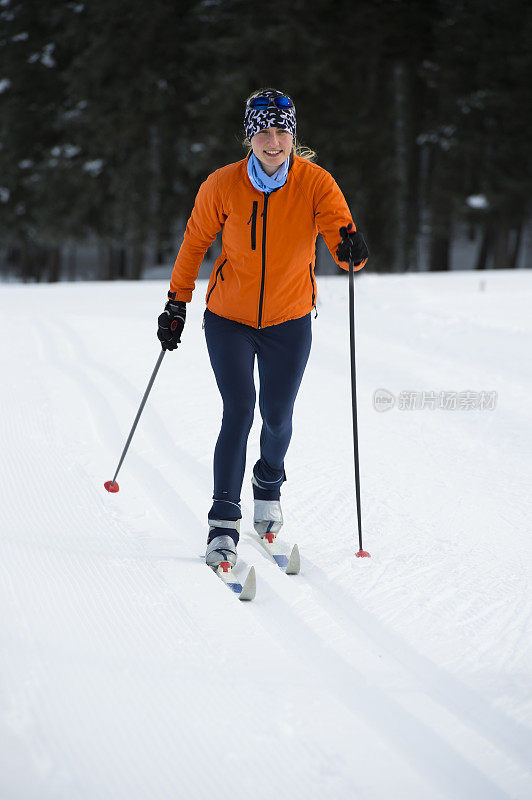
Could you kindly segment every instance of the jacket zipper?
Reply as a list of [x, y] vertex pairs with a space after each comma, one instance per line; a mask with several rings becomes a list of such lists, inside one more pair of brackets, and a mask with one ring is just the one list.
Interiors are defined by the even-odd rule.
[[258, 201], [253, 201], [252, 208], [252, 213], [247, 225], [251, 225], [251, 249], [256, 251], [256, 222], [258, 207]]
[[222, 282], [224, 279], [222, 272], [222, 269], [225, 264], [227, 260], [228, 259], [225, 259], [216, 270], [216, 274], [214, 283], [209, 292], [206, 299], [206, 303], [208, 303], [210, 297], [216, 285], [218, 278], [220, 275]]
[[312, 306], [314, 309], [315, 305], [315, 288], [314, 279], [312, 273], [312, 263], [309, 263], [309, 270], [312, 288]]
[[316, 307], [316, 294], [314, 277], [312, 271], [312, 261], [309, 264], [309, 270], [312, 287], [312, 306], [315, 310], [315, 319], [318, 315], [318, 311]]
[[261, 328], [262, 314], [264, 291], [266, 260], [266, 236], [267, 214], [267, 210], [269, 194], [264, 192], [263, 224], [262, 243], [262, 267], [261, 284], [259, 304], [258, 326], [259, 330]]

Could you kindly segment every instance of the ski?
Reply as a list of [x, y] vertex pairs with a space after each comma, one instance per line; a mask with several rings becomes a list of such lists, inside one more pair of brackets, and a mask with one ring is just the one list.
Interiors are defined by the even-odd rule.
[[233, 576], [231, 564], [227, 561], [223, 561], [214, 572], [228, 588], [236, 594], [241, 601], [248, 601], [254, 599], [256, 592], [256, 581], [255, 570], [253, 566], [250, 567], [243, 585]]
[[282, 571], [289, 575], [299, 574], [300, 568], [300, 559], [299, 550], [297, 544], [288, 547], [289, 553], [286, 553], [286, 548], [282, 548], [280, 542], [277, 542], [274, 533], [268, 532], [262, 537], [258, 535], [255, 538], [264, 550], [279, 567]]

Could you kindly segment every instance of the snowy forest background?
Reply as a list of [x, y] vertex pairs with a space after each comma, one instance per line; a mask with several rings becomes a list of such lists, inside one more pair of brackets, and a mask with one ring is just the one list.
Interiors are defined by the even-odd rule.
[[[273, 86], [287, 91], [296, 101], [299, 140], [318, 151], [318, 162], [336, 177], [372, 250], [368, 270], [389, 271], [532, 267], [530, 131], [532, 127], [532, 12], [525, 0], [336, 0], [271, 0], [266, 4], [232, 0], [134, 2], [130, 0], [0, 0], [0, 279], [42, 281], [152, 277], [169, 273], [199, 184], [211, 170], [242, 157], [242, 102], [256, 87]], [[318, 272], [338, 271], [319, 246]]]

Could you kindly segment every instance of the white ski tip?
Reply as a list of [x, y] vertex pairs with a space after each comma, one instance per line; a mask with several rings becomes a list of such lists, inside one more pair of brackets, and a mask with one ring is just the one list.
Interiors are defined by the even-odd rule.
[[286, 574], [298, 574], [300, 570], [300, 557], [298, 548], [297, 544], [294, 544], [288, 561], [288, 564], [285, 570]]
[[239, 599], [243, 601], [254, 600], [256, 593], [256, 579], [255, 570], [254, 566], [251, 566], [248, 573], [245, 581], [243, 585], [242, 590], [239, 595]]

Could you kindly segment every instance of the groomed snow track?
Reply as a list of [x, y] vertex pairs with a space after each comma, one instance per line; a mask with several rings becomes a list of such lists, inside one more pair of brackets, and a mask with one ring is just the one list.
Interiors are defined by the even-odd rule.
[[[251, 604], [240, 604], [202, 562], [211, 492], [211, 458], [222, 409], [201, 332], [203, 285], [197, 288], [180, 349], [166, 357], [120, 474], [120, 493], [109, 496], [102, 486], [112, 475], [157, 355], [154, 326], [166, 287], [161, 282], [4, 287], [0, 293], [2, 353], [0, 592], [2, 615], [0, 796], [8, 798], [166, 799], [375, 798], [416, 799], [528, 798], [532, 792], [530, 710], [530, 505], [523, 434], [530, 433], [530, 406], [522, 402], [532, 384], [517, 368], [530, 340], [531, 274], [488, 275], [483, 293], [474, 273], [357, 278], [357, 332], [364, 539], [373, 559], [356, 559], [354, 496], [350, 432], [346, 281], [321, 278], [312, 357], [297, 401], [283, 497], [286, 537], [301, 546], [302, 574], [286, 577], [253, 540], [249, 469], [258, 447], [259, 412], [249, 440], [239, 567], [257, 566], [257, 596]], [[496, 389], [500, 394], [494, 411], [375, 411], [370, 403], [374, 389], [392, 390]]]

